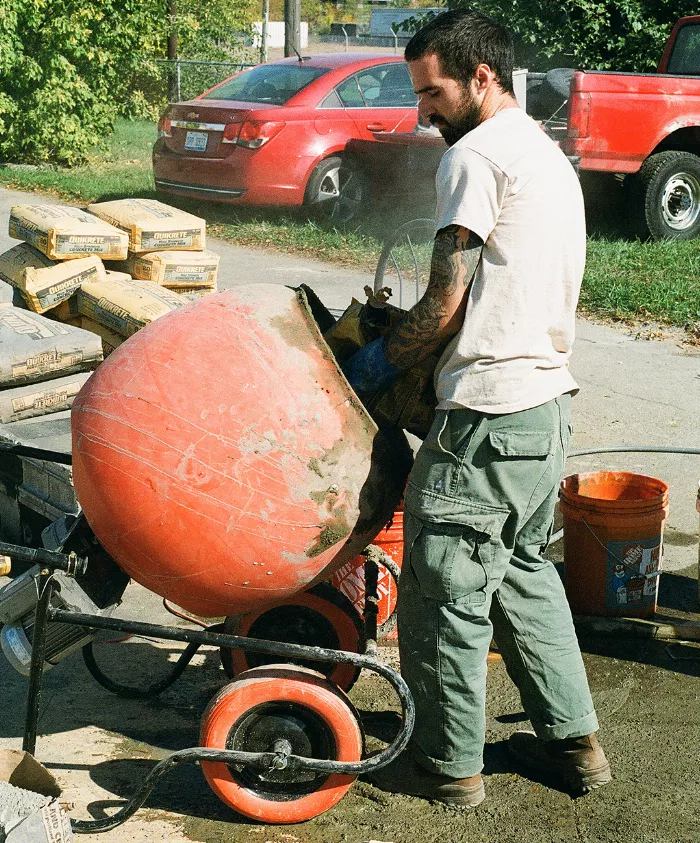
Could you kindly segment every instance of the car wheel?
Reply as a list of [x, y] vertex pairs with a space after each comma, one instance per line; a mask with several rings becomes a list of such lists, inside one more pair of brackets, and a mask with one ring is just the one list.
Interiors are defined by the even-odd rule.
[[700, 235], [700, 157], [692, 153], [671, 150], [652, 155], [646, 160], [633, 180], [631, 197], [638, 222], [638, 230], [641, 235], [656, 240], [690, 240]]
[[307, 185], [305, 200], [305, 204], [324, 219], [341, 224], [346, 224], [357, 218], [367, 199], [368, 185], [366, 177], [360, 168], [351, 164], [338, 156], [332, 156], [320, 162], [314, 170]]

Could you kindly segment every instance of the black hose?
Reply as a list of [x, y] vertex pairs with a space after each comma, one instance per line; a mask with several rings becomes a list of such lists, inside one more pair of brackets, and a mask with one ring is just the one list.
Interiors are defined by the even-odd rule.
[[609, 447], [586, 449], [577, 451], [573, 451], [568, 454], [568, 458], [590, 455], [594, 454], [626, 452], [641, 453], [658, 453], [681, 454], [700, 455], [700, 448], [683, 448], [660, 446], [609, 446]]
[[[170, 672], [160, 680], [144, 688], [123, 685], [109, 678], [97, 664], [94, 653], [93, 643], [89, 642], [82, 648], [82, 652], [86, 667], [95, 680], [104, 688], [120, 697], [134, 699], [147, 699], [156, 696], [173, 684], [181, 675], [199, 649], [201, 645], [193, 642], [189, 643]], [[218, 624], [208, 627], [208, 631], [221, 631], [223, 625]]]

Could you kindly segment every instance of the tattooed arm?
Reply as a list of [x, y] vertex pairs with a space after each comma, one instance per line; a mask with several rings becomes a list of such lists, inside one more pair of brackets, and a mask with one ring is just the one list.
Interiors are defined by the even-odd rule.
[[433, 249], [430, 276], [426, 292], [408, 313], [402, 322], [384, 339], [384, 350], [387, 360], [399, 369], [405, 370], [419, 362], [441, 346], [459, 331], [464, 318], [469, 287], [480, 259], [483, 243], [479, 237], [462, 226], [450, 225], [437, 232]]

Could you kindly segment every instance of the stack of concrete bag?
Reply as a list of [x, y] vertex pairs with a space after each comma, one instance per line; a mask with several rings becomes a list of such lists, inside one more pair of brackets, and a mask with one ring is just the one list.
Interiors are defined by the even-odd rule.
[[[9, 234], [22, 242], [0, 256], [0, 439], [66, 452], [71, 450], [69, 410], [76, 394], [102, 359], [147, 323], [188, 303], [190, 297], [215, 291], [218, 256], [205, 250], [205, 221], [155, 201], [134, 199], [91, 205], [87, 211], [59, 205], [14, 206], [11, 211]], [[0, 457], [0, 538], [33, 544], [38, 530], [64, 512], [78, 512], [70, 467], [51, 462], [4, 455]]]
[[89, 205], [88, 210], [103, 220], [126, 232], [128, 236], [129, 258], [117, 267], [134, 279], [152, 282], [188, 298], [197, 298], [216, 291], [219, 256], [205, 248], [205, 221], [154, 200], [140, 199], [127, 199]]

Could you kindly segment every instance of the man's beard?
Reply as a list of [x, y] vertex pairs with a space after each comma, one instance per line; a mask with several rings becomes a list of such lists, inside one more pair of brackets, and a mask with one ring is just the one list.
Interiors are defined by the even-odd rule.
[[437, 126], [441, 134], [449, 146], [453, 145], [468, 133], [478, 126], [481, 121], [481, 108], [469, 91], [465, 90], [459, 113], [449, 122], [439, 115], [431, 115], [429, 119], [432, 124]]

